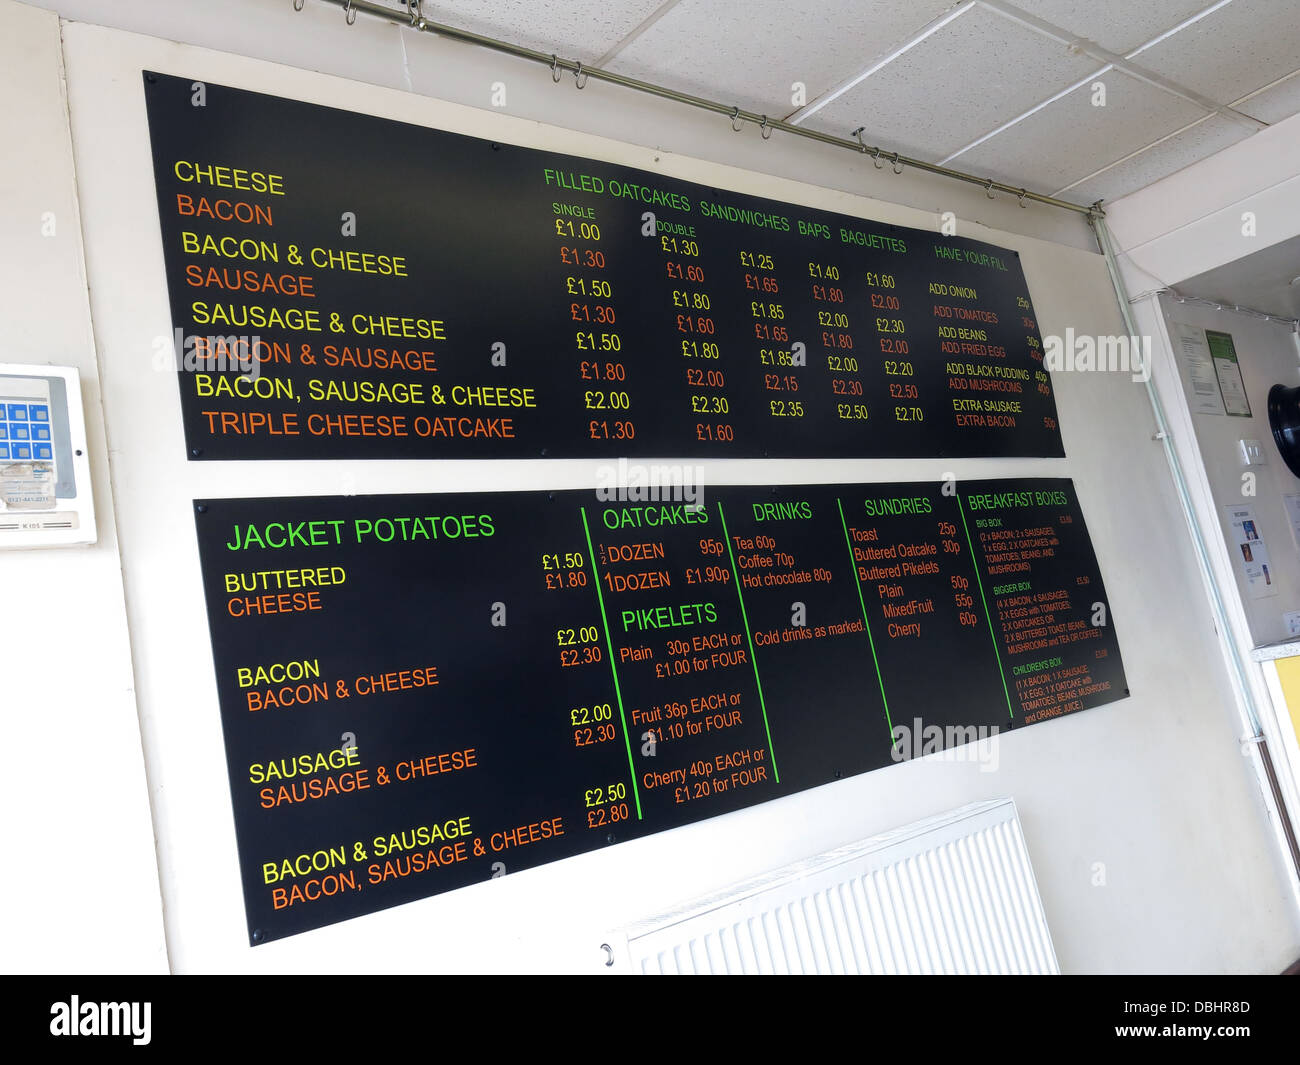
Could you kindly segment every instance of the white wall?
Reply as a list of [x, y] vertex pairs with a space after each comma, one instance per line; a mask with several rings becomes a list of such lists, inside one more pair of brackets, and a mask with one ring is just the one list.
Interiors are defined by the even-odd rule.
[[[6, 857], [0, 899], [5, 918], [0, 936], [0, 969], [27, 972], [161, 972], [167, 965], [156, 862], [124, 606], [95, 346], [90, 321], [61, 62], [59, 20], [51, 14], [0, 1], [0, 144], [0, 361], [71, 365], [79, 369], [100, 541], [94, 547], [0, 552], [0, 671], [5, 679], [0, 701], [7, 754], [0, 782], [0, 850]], [[42, 234], [52, 212], [54, 236]]]
[[[1219, 519], [1220, 532], [1226, 539], [1230, 534], [1223, 508], [1230, 504], [1251, 504], [1261, 524], [1261, 533], [1271, 557], [1270, 574], [1275, 580], [1273, 597], [1255, 599], [1249, 592], [1241, 567], [1234, 564], [1235, 583], [1242, 598], [1253, 644], [1260, 645], [1289, 639], [1282, 614], [1300, 610], [1300, 553], [1283, 506], [1283, 493], [1300, 494], [1300, 480], [1285, 466], [1272, 440], [1267, 413], [1267, 395], [1273, 384], [1300, 385], [1300, 358], [1288, 325], [1190, 303], [1181, 304], [1167, 296], [1160, 298], [1166, 321], [1229, 333], [1233, 338], [1251, 409], [1251, 418], [1192, 412], [1192, 422]], [[1268, 464], [1246, 468], [1240, 456], [1238, 440], [1255, 439], [1261, 441]], [[1253, 498], [1244, 496], [1242, 474], [1255, 473]], [[1190, 384], [1184, 372], [1181, 377], [1185, 392], [1190, 398]], [[1230, 556], [1236, 550], [1235, 543], [1227, 543]]]
[[[753, 193], [920, 227], [934, 227], [934, 213], [857, 198], [757, 172], [803, 173], [830, 187], [855, 185], [860, 161], [732, 134], [663, 104], [554, 87], [547, 71], [516, 73], [528, 105], [568, 126], [656, 133], [655, 144], [713, 155], [753, 169], [735, 169], [387, 89], [90, 26], [69, 24], [65, 47], [94, 316], [101, 347], [140, 705], [158, 829], [169, 944], [177, 969], [239, 971], [599, 969], [605, 930], [661, 910], [675, 901], [824, 849], [980, 798], [1012, 794], [1018, 805], [1064, 971], [1276, 971], [1300, 953], [1300, 927], [1248, 762], [1237, 754], [1235, 710], [1175, 496], [1142, 389], [1123, 375], [1060, 374], [1055, 383], [1068, 460], [719, 462], [706, 470], [711, 483], [923, 479], [951, 469], [960, 476], [1073, 476], [1109, 593], [1133, 698], [1006, 736], [996, 774], [967, 763], [912, 762], [737, 813], [259, 947], [247, 947], [225, 768], [190, 501], [203, 496], [362, 493], [578, 487], [592, 483], [594, 463], [410, 462], [186, 464], [174, 379], [148, 370], [153, 338], [170, 330], [140, 74], [143, 67], [524, 144], [587, 155]], [[963, 223], [962, 231], [1020, 251], [1043, 332], [1123, 332], [1103, 263], [1096, 254]], [[396, 29], [362, 21], [349, 31], [337, 11], [300, 62], [336, 62], [345, 48], [354, 67], [382, 66], [395, 49]], [[498, 75], [497, 60], [422, 38], [405, 44], [411, 80], [442, 87], [441, 77], [486, 85]], [[980, 191], [948, 186], [943, 205], [966, 218], [995, 209]], [[905, 176], [877, 186], [901, 198], [938, 199], [934, 188]], [[1034, 230], [1047, 215], [1012, 208], [1009, 221]]]
[[[1241, 593], [1237, 549], [1229, 540], [1222, 504], [1241, 501], [1231, 497], [1233, 469], [1222, 448], [1232, 448], [1233, 425], [1260, 425], [1257, 404], [1265, 388], [1252, 380], [1257, 375], [1248, 369], [1242, 371], [1252, 405], [1252, 419], [1194, 414], [1188, 401], [1189, 378], [1184, 361], [1176, 356], [1162, 296], [1151, 294], [1134, 300], [1133, 313], [1138, 332], [1152, 339], [1152, 383], [1164, 410], [1169, 441], [1182, 470], [1189, 508], [1205, 550], [1205, 562], [1222, 608], [1224, 625], [1216, 634], [1225, 662], [1236, 662], [1232, 673], [1239, 714], [1234, 724], [1241, 739], [1261, 734], [1267, 741], [1276, 768], [1280, 801], [1271, 794], [1259, 748], [1250, 742], [1241, 751], [1249, 758], [1265, 800], [1279, 853], [1285, 853], [1286, 843], [1281, 817], [1285, 809], [1294, 825], [1300, 817], [1300, 797], [1296, 776], [1285, 768], [1296, 756], [1285, 704], [1271, 698], [1268, 669], [1250, 658], [1257, 641], [1252, 634], [1252, 611], [1262, 613], [1291, 590], [1257, 608]], [[1271, 548], [1279, 533], [1277, 512], [1281, 505], [1277, 489], [1286, 474], [1271, 471], [1256, 480], [1260, 489], [1258, 517], [1267, 519], [1264, 536]], [[1227, 316], [1174, 302], [1172, 318], [1198, 325], [1230, 326], [1240, 323], [1266, 324], [1238, 314]], [[1246, 350], [1266, 349], [1276, 355], [1277, 335], [1253, 330]], [[1289, 588], [1294, 580], [1285, 572], [1281, 578]], [[1299, 888], [1293, 871], [1289, 871], [1293, 891]], [[1203, 423], [1207, 445], [1203, 453], [1201, 440]], [[1277, 368], [1285, 372], [1284, 359]], [[1238, 467], [1236, 485], [1241, 484]]]
[[[1286, 710], [1271, 699], [1264, 668], [1248, 659], [1253, 646], [1282, 638], [1281, 612], [1293, 609], [1297, 582], [1291, 567], [1290, 534], [1278, 517], [1282, 487], [1289, 477], [1269, 444], [1264, 400], [1273, 381], [1260, 380], [1276, 370], [1276, 380], [1295, 384], [1295, 359], [1280, 345], [1287, 342], [1282, 327], [1187, 304], [1169, 304], [1171, 318], [1250, 337], [1246, 347], [1261, 363], [1257, 370], [1245, 361], [1242, 372], [1250, 395], [1253, 419], [1194, 416], [1187, 401], [1186, 382], [1171, 347], [1160, 291], [1300, 234], [1300, 116], [1295, 116], [1107, 206], [1122, 275], [1132, 297], [1138, 330], [1152, 337], [1155, 353], [1155, 381], [1171, 425], [1172, 445], [1184, 469], [1195, 522], [1208, 547], [1209, 565], [1223, 594], [1225, 616], [1224, 649], [1241, 660], [1242, 714], [1251, 706], [1279, 764], [1280, 785], [1294, 824], [1300, 821], [1300, 779], [1285, 770], [1284, 752], [1289, 746]], [[1240, 573], [1225, 538], [1222, 504], [1229, 501], [1242, 471], [1232, 468], [1230, 453], [1239, 426], [1252, 426], [1238, 435], [1263, 439], [1272, 466], [1260, 476], [1257, 509], [1267, 515], [1269, 552], [1282, 551], [1284, 588], [1278, 597], [1257, 602], [1242, 594]]]

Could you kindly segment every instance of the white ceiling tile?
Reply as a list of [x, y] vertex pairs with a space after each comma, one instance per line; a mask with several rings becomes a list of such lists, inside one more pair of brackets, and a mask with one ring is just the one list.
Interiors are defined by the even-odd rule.
[[1239, 123], [1216, 115], [1146, 149], [1134, 156], [1061, 193], [1062, 198], [1082, 203], [1093, 203], [1100, 199], [1111, 201], [1152, 183], [1226, 148], [1251, 135], [1250, 130]]
[[593, 62], [639, 25], [661, 5], [662, 0], [454, 0], [442, 3], [425, 0], [422, 11], [428, 19], [545, 52], [558, 53], [561, 57]]
[[1011, 0], [1015, 7], [1119, 55], [1149, 41], [1209, 5], [1210, 0], [1058, 0]]
[[1196, 105], [1112, 69], [1097, 79], [1106, 86], [1106, 106], [1093, 106], [1092, 82], [1083, 86], [951, 161], [953, 166], [1042, 192], [1051, 192], [1081, 178], [1208, 114]]
[[[967, 0], [826, 0], [807, 6], [782, 0], [477, 0], [424, 0], [426, 17], [591, 64], [614, 49], [610, 69], [781, 118], [796, 110], [791, 83], [804, 82], [809, 104], [862, 77], [805, 119], [807, 126], [842, 135], [863, 124], [867, 143], [932, 160], [943, 159], [983, 136], [989, 139], [952, 159], [953, 166], [1046, 193], [1080, 182], [1064, 196], [1080, 202], [1115, 198], [1237, 141], [1250, 131], [1217, 116], [1204, 122], [1205, 109], [1115, 70], [1099, 76], [1107, 87], [1107, 107], [1092, 107], [1090, 84], [1098, 63], [981, 2], [969, 7]], [[1285, 79], [1300, 63], [1300, 0], [1234, 0], [1133, 58], [1133, 64], [1225, 104], [1261, 89], [1238, 109], [1267, 123], [1300, 112], [1300, 75]], [[993, 0], [1121, 55], [1206, 8], [1213, 0]], [[1082, 78], [1090, 83], [1050, 104], [1043, 102]], [[932, 26], [923, 39], [900, 53], [899, 47]], [[640, 36], [627, 37], [653, 18]], [[1117, 164], [1089, 179], [1108, 162]]]
[[792, 102], [792, 82], [805, 83], [809, 102], [855, 75], [954, 6], [958, 0], [829, 0], [805, 7], [783, 0], [682, 0], [607, 64], [612, 70], [781, 118], [798, 109]]
[[807, 125], [842, 135], [859, 125], [866, 125], [864, 137], [871, 143], [933, 161], [941, 159], [1047, 99], [1099, 67], [1095, 60], [1069, 53], [1063, 45], [978, 5], [956, 18], [809, 118]]
[[1270, 124], [1279, 122], [1300, 112], [1300, 71], [1293, 75], [1244, 101], [1235, 104], [1234, 108]]
[[1235, 0], [1176, 34], [1132, 57], [1132, 63], [1191, 89], [1224, 105], [1300, 68], [1300, 14], [1295, 0]]

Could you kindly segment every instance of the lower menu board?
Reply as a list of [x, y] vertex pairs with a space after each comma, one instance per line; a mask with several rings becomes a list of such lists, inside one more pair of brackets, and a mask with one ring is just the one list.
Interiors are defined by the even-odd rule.
[[610, 499], [591, 491], [199, 500], [196, 519], [251, 943], [255, 944], [738, 809], [926, 754], [1122, 698], [1128, 691], [1107, 598], [1071, 480], [1036, 480], [710, 488], [687, 499]]

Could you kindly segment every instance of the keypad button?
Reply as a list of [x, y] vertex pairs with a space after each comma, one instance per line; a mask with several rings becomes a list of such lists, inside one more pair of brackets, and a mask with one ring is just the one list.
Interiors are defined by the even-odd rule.
[[34, 458], [38, 460], [52, 460], [52, 445], [48, 444], [34, 444]]
[[11, 444], [12, 458], [16, 460], [27, 460], [31, 459], [31, 446], [28, 444]]
[[16, 404], [12, 403], [8, 405], [8, 420], [12, 422], [17, 421], [28, 421], [28, 413], [26, 404]]

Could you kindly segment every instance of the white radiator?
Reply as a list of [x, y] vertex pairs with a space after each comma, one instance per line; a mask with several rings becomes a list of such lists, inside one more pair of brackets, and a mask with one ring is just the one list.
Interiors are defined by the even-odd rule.
[[974, 804], [792, 864], [624, 929], [610, 939], [610, 966], [616, 971], [652, 974], [933, 974], [1059, 973], [1057, 962], [1013, 800], [1001, 799]]

